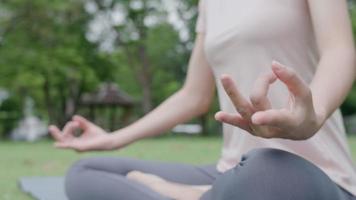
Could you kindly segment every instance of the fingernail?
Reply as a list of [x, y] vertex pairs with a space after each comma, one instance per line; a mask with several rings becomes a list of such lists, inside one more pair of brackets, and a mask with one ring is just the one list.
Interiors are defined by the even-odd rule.
[[214, 118], [218, 121], [220, 121], [219, 117], [220, 113], [221, 112], [217, 112], [216, 114], [215, 112]]
[[220, 77], [220, 81], [221, 79], [222, 81], [227, 79], [228, 78], [230, 77], [226, 74], [222, 74]]
[[259, 125], [261, 123], [258, 121], [258, 117], [257, 119], [255, 114], [251, 116], [251, 122], [256, 125]]
[[275, 60], [273, 60], [272, 63], [274, 65], [281, 65], [281, 63]]
[[272, 66], [276, 68], [277, 69], [284, 69], [285, 68], [284, 65], [283, 66], [280, 62], [273, 60], [272, 62]]

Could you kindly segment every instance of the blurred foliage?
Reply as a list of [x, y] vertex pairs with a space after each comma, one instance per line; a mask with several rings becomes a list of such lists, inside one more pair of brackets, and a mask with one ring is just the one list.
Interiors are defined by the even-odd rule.
[[21, 112], [22, 108], [22, 103], [18, 100], [20, 99], [12, 97], [8, 99], [7, 99], [3, 102], [2, 103], [0, 107], [1, 112], [0, 113], [0, 133], [8, 133], [17, 125], [16, 122], [21, 118], [23, 113]]
[[3, 18], [5, 19], [1, 37], [0, 52], [0, 73], [2, 76], [0, 84], [9, 91], [13, 98], [18, 100], [22, 100], [27, 96], [32, 96], [36, 101], [37, 105], [43, 116], [47, 117], [50, 121], [61, 125], [69, 117], [65, 115], [66, 103], [69, 98], [75, 98], [81, 91], [90, 90], [98, 82], [98, 78], [95, 74], [94, 67], [94, 62], [100, 60], [100, 55], [97, 54], [94, 45], [89, 43], [85, 38], [85, 29], [83, 26], [90, 17], [84, 13], [83, 6], [79, 1], [67, 1], [64, 3], [61, 1], [53, 1], [49, 4], [48, 1], [38, 0], [36, 1], [3, 1], [1, 7], [6, 11]]
[[26, 95], [35, 99], [37, 115], [49, 122], [61, 126], [75, 113], [80, 112], [79, 101], [83, 93], [93, 91], [103, 82], [115, 82], [125, 91], [131, 95], [142, 104], [135, 112], [136, 117], [147, 112], [175, 91], [179, 89], [184, 79], [187, 64], [194, 37], [194, 20], [197, 14], [196, 9], [197, 0], [192, 0], [176, 3], [178, 17], [182, 22], [187, 33], [185, 37], [181, 37], [180, 31], [168, 21], [168, 14], [162, 0], [145, 1], [141, 0], [108, 0], [104, 1], [96, 0], [87, 1], [83, 0], [54, 1], [38, 0], [1, 0], [0, 7], [0, 87], [9, 92], [11, 97], [0, 106], [0, 133], [7, 134], [16, 125], [16, 121], [22, 116], [22, 105]]
[[[194, 40], [194, 28], [197, 15], [197, 7], [198, 0], [172, 1], [175, 5], [175, 16], [178, 26], [169, 22], [169, 14], [164, 0], [69, 0], [65, 1], [55, 0], [51, 1], [43, 0], [1, 0], [0, 8], [0, 89], [4, 89], [10, 93], [10, 98], [0, 105], [0, 135], [10, 133], [23, 113], [23, 101], [28, 95], [36, 101], [36, 115], [51, 123], [61, 126], [75, 113], [85, 113], [78, 103], [83, 93], [93, 91], [103, 82], [115, 82], [125, 91], [136, 99], [140, 104], [135, 111], [135, 119], [150, 110], [175, 91], [179, 89], [184, 80], [188, 61]], [[355, 86], [342, 107], [343, 113], [348, 115], [356, 113], [356, 88]], [[219, 108], [216, 100], [211, 111], [208, 115], [208, 130], [215, 133], [219, 132], [217, 123], [210, 123], [212, 113]], [[354, 1], [349, 1], [354, 33], [356, 36], [356, 10]], [[107, 111], [98, 111], [105, 115]]]

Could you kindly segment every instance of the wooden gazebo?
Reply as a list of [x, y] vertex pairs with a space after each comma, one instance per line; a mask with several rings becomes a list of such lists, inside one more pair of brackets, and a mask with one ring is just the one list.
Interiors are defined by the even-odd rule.
[[[122, 90], [121, 90], [117, 84], [109, 82], [101, 84], [97, 90], [93, 92], [83, 94], [80, 104], [82, 108], [83, 107], [89, 108], [89, 118], [95, 122], [96, 116], [96, 110], [109, 109], [109, 122], [110, 124], [108, 128], [111, 130], [118, 128], [116, 124], [120, 123], [122, 125], [128, 124], [131, 114], [132, 110], [135, 105], [135, 103], [132, 97]], [[116, 113], [118, 108], [124, 109], [120, 117], [119, 121], [117, 121]]]

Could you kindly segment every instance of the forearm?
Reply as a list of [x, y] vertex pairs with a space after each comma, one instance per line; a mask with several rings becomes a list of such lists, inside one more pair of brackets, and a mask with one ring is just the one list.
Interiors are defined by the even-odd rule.
[[202, 98], [197, 95], [191, 94], [183, 89], [181, 89], [165, 101], [155, 109], [134, 123], [128, 126], [113, 133], [112, 138], [113, 142], [117, 142], [118, 144], [112, 146], [117, 146], [121, 147], [123, 141], [126, 145], [138, 140], [147, 137], [155, 136], [160, 134], [170, 129], [176, 125], [183, 122], [190, 120], [192, 118], [200, 115], [207, 111], [210, 103], [209, 97]]
[[[355, 50], [350, 18], [348, 11], [346, 0], [339, 1], [327, 0], [308, 0], [308, 3], [317, 44], [321, 57], [315, 76], [311, 84], [311, 90], [315, 107], [315, 109], [319, 109], [324, 116], [325, 121], [341, 104], [352, 86], [355, 76]], [[333, 16], [329, 14], [333, 12]]]
[[316, 112], [321, 115], [324, 121], [340, 106], [346, 97], [353, 84], [355, 76], [355, 52], [353, 47], [349, 47], [347, 48], [335, 48], [327, 52], [324, 52], [321, 58], [315, 75], [311, 85], [310, 85], [313, 97], [314, 105]]
[[187, 121], [192, 118], [200, 115], [207, 111], [213, 98], [215, 87], [215, 83], [212, 71], [205, 57], [203, 49], [205, 34], [198, 34], [189, 64], [187, 76], [184, 86], [177, 92], [165, 101], [159, 106], [151, 112], [136, 122], [129, 126], [113, 133], [111, 137], [114, 144], [114, 148], [118, 148], [124, 146], [142, 138], [158, 135], [170, 129], [180, 123]]

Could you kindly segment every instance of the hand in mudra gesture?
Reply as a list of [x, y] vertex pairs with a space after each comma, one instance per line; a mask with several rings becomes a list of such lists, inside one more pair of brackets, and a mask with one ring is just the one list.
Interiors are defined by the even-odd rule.
[[[62, 130], [58, 129], [56, 126], [52, 125], [48, 128], [50, 133], [56, 141], [54, 146], [58, 148], [68, 149], [72, 149], [80, 152], [84, 151], [95, 150], [108, 150], [112, 149], [110, 136], [106, 131], [84, 118], [80, 116], [74, 116], [71, 121], [68, 122]], [[80, 129], [82, 133], [78, 136], [76, 136], [76, 131]]]
[[[324, 122], [323, 116], [314, 105], [311, 89], [292, 69], [284, 66], [277, 62], [273, 62], [271, 72], [261, 76], [257, 79], [250, 95], [250, 101], [242, 96], [231, 77], [227, 75], [223, 75], [220, 79], [225, 90], [235, 107], [238, 113], [232, 114], [221, 111], [215, 114], [215, 118], [219, 121], [233, 125], [245, 130], [253, 135], [264, 138], [280, 138], [296, 140], [303, 140], [312, 137], [320, 128]], [[278, 79], [283, 82], [287, 87], [289, 91], [289, 99], [286, 107], [281, 109], [273, 109], [267, 97], [269, 85]]]

